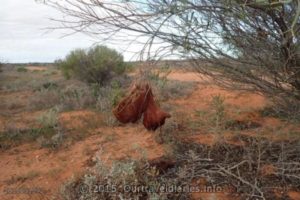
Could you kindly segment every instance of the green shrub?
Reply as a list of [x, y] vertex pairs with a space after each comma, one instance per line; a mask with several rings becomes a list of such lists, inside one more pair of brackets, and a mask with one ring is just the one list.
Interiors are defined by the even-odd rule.
[[10, 148], [21, 144], [25, 142], [31, 142], [36, 140], [41, 137], [48, 138], [49, 138], [53, 137], [56, 133], [57, 132], [55, 127], [46, 127], [46, 126], [38, 128], [21, 129], [16, 127], [12, 124], [7, 126], [4, 132], [0, 133], [0, 150], [5, 150]]
[[181, 187], [186, 186], [188, 180], [184, 180], [183, 174], [185, 169], [175, 169], [169, 170], [169, 175], [159, 170], [158, 165], [151, 166], [146, 160], [128, 160], [116, 161], [112, 163], [111, 167], [108, 167], [106, 163], [98, 157], [95, 159], [95, 165], [93, 169], [86, 171], [85, 175], [74, 177], [71, 179], [62, 186], [61, 191], [62, 199], [67, 200], [80, 199], [89, 200], [118, 199], [149, 199], [153, 200], [164, 199], [190, 199], [190, 194], [183, 190], [180, 192], [176, 192], [166, 189], [166, 186], [170, 187], [174, 186]]
[[64, 89], [60, 92], [60, 106], [62, 110], [69, 110], [80, 109], [84, 108], [91, 107], [96, 103], [97, 98], [93, 95], [93, 91], [89, 87], [84, 85], [80, 86], [72, 85], [70, 85]]
[[121, 83], [116, 80], [112, 80], [110, 85], [109, 85], [102, 87], [98, 85], [93, 85], [93, 87], [94, 95], [97, 97], [96, 108], [102, 112], [108, 111], [110, 112], [112, 108], [112, 107], [116, 106], [125, 95], [124, 89], [122, 87]]
[[225, 100], [222, 96], [218, 95], [212, 97], [211, 105], [212, 113], [213, 111], [212, 119], [211, 119], [216, 127], [219, 128], [224, 125], [224, 123], [226, 120], [225, 106], [224, 101]]
[[90, 83], [96, 83], [101, 85], [105, 84], [109, 80], [115, 75], [121, 74], [125, 71], [126, 65], [123, 61], [123, 56], [116, 51], [107, 47], [103, 46], [96, 46], [88, 50], [78, 49], [73, 51], [68, 55], [67, 55], [65, 59], [59, 62], [59, 66], [62, 71], [63, 75], [67, 78], [73, 77], [80, 80]]
[[57, 90], [51, 89], [46, 89], [43, 87], [40, 88], [35, 92], [33, 96], [29, 97], [27, 108], [29, 110], [40, 110], [50, 108], [60, 104], [61, 100], [60, 94]]
[[122, 98], [123, 96], [124, 98], [125, 94], [121, 87], [120, 83], [116, 82], [118, 81], [113, 81], [111, 85], [112, 89], [112, 91], [110, 95], [110, 101], [114, 107], [115, 106], [116, 106]]
[[117, 81], [113, 80], [112, 82], [111, 80], [111, 85], [103, 87], [96, 89], [97, 87], [94, 89], [97, 95], [96, 108], [98, 110], [102, 113], [104, 117], [104, 121], [105, 125], [109, 126], [113, 126], [117, 124], [117, 120], [116, 119], [113, 115], [111, 111], [117, 104], [124, 95], [125, 95], [123, 90], [121, 87], [120, 83]]
[[61, 87], [56, 83], [48, 82], [45, 83], [36, 90], [33, 96], [29, 98], [28, 109], [31, 110], [40, 110], [58, 106], [61, 111], [65, 111], [72, 110], [81, 109], [94, 106], [98, 98], [93, 94], [93, 90], [88, 86], [84, 83], [79, 84], [70, 84], [65, 87]]
[[169, 99], [174, 99], [186, 96], [192, 93], [193, 92], [196, 85], [195, 82], [169, 80], [167, 77], [171, 71], [167, 68], [164, 68], [162, 73], [159, 71], [155, 72], [151, 72], [147, 74], [146, 75], [146, 79], [148, 79], [153, 87], [156, 94], [159, 99], [159, 101], [165, 101]]
[[19, 67], [18, 69], [17, 67], [17, 72], [27, 72], [28, 70], [24, 67]]
[[46, 82], [42, 84], [41, 88], [39, 88], [39, 90], [48, 89], [49, 90], [53, 89], [57, 89], [58, 88], [58, 84], [54, 82]]
[[223, 133], [221, 132], [227, 129], [233, 129], [233, 130], [241, 128], [242, 127], [237, 127], [241, 124], [235, 122], [226, 112], [226, 106], [225, 99], [223, 96], [219, 95], [213, 95], [209, 103], [209, 109], [195, 110], [195, 117], [197, 118], [195, 121], [193, 120], [188, 121], [187, 124], [194, 130], [198, 130], [200, 129], [210, 133]]
[[61, 127], [60, 128], [59, 126], [52, 129], [55, 131], [52, 135], [41, 135], [37, 140], [38, 144], [43, 148], [49, 148], [55, 150], [62, 146], [65, 139], [66, 139]]
[[292, 103], [291, 102], [289, 107], [275, 105], [273, 104], [267, 106], [263, 108], [259, 111], [262, 116], [265, 117], [272, 117], [281, 119], [283, 121], [296, 122], [297, 124], [300, 120], [300, 105], [298, 104]]
[[177, 142], [177, 135], [180, 134], [180, 129], [179, 131], [180, 125], [174, 119], [172, 120], [167, 120], [166, 122], [159, 133], [154, 135], [154, 138], [157, 143], [162, 144], [173, 144]]
[[57, 126], [58, 122], [58, 109], [54, 107], [55, 108], [53, 108], [46, 112], [40, 115], [37, 119], [40, 124], [44, 127], [50, 127], [52, 128]]

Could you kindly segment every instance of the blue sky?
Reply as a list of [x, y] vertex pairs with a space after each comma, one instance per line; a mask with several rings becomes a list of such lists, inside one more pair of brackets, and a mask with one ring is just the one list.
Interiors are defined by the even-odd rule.
[[[0, 13], [0, 60], [3, 62], [51, 62], [57, 59], [62, 58], [71, 50], [77, 48], [87, 48], [99, 41], [98, 40], [82, 34], [71, 35], [67, 37], [63, 37], [69, 30], [57, 30], [49, 32], [45, 29], [59, 25], [52, 21], [48, 18], [59, 18], [63, 16], [52, 8], [35, 2], [34, 0], [1, 0]], [[105, 44], [117, 50], [123, 54], [126, 60], [133, 60], [133, 54], [129, 51], [138, 51], [138, 49], [131, 49], [127, 52], [124, 52], [120, 45]]]

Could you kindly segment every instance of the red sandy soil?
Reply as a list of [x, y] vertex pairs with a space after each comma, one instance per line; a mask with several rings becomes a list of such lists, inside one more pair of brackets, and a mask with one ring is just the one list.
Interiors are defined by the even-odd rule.
[[[85, 129], [92, 119], [96, 123], [102, 119], [101, 115], [91, 111], [82, 110], [62, 113], [60, 117], [60, 123], [69, 130], [72, 130], [70, 134], [81, 131], [86, 132], [91, 132], [93, 135], [76, 142], [64, 149], [53, 151], [44, 148], [40, 148], [36, 142], [31, 144], [25, 144], [0, 153], [0, 166], [1, 170], [0, 181], [0, 199], [6, 200], [17, 199], [45, 199], [55, 198], [64, 182], [68, 180], [72, 177], [85, 171], [90, 165], [91, 160], [99, 155], [109, 164], [114, 160], [129, 158], [142, 158], [144, 151], [149, 159], [159, 157], [165, 154], [165, 150], [163, 145], [157, 143], [154, 139], [154, 134], [145, 130], [141, 124], [137, 125], [135, 124], [111, 128], [109, 127]], [[238, 108], [244, 111], [242, 115], [236, 115], [237, 119], [244, 119], [258, 121], [263, 124], [263, 127], [269, 127], [275, 128], [281, 125], [281, 121], [273, 118], [263, 118], [255, 111], [264, 107], [268, 102], [264, 97], [254, 94], [223, 90], [216, 86], [212, 85], [208, 85], [209, 79], [201, 77], [194, 73], [190, 72], [171, 72], [168, 76], [169, 79], [184, 81], [194, 81], [198, 82], [198, 86], [194, 92], [188, 97], [167, 102], [175, 106], [177, 111], [184, 113], [185, 117], [193, 117], [196, 110], [208, 109], [213, 95], [220, 95], [225, 98], [225, 104], [234, 108]], [[45, 196], [36, 193], [31, 195], [19, 194], [5, 194], [4, 189], [26, 187], [28, 188], [39, 187], [46, 191]], [[219, 200], [235, 199], [236, 198], [225, 193], [198, 193], [193, 195], [194, 199]], [[200, 143], [212, 144], [218, 139], [214, 134], [196, 133], [189, 138]], [[17, 115], [13, 122], [23, 122], [28, 125], [37, 114], [25, 112]], [[290, 192], [290, 197], [295, 200], [300, 199], [300, 194], [296, 192]], [[230, 132], [223, 135], [228, 142], [235, 143], [236, 141], [230, 140], [231, 134]], [[4, 117], [0, 117], [0, 130], [8, 120]], [[250, 135], [256, 135], [254, 131], [245, 132]], [[236, 143], [238, 146], [243, 144]], [[23, 179], [19, 177], [28, 177]]]
[[[149, 159], [151, 159], [162, 156], [164, 152], [163, 148], [154, 141], [152, 134], [147, 131], [141, 126], [125, 126], [127, 127], [107, 128], [100, 128], [95, 131], [97, 134], [75, 143], [70, 147], [56, 151], [50, 151], [46, 149], [41, 149], [33, 144], [26, 144], [0, 153], [0, 166], [1, 168], [0, 191], [4, 191], [5, 189], [21, 187], [28, 188], [32, 188], [39, 187], [47, 191], [45, 195], [48, 198], [59, 192], [60, 184], [89, 167], [89, 164], [93, 158], [99, 154], [104, 161], [109, 164], [114, 160], [124, 159], [129, 157], [138, 159], [144, 156], [141, 152], [145, 151]], [[2, 192], [0, 198], [4, 200], [15, 199], [23, 199], [28, 195], [16, 195], [6, 194]], [[20, 177], [25, 177], [32, 172], [37, 173], [37, 177], [30, 177], [26, 180], [14, 181]], [[40, 199], [41, 194], [34, 194], [29, 199]], [[108, 140], [107, 136], [114, 134], [113, 141]]]
[[46, 71], [47, 69], [47, 67], [43, 66], [28, 66], [26, 67], [25, 68], [32, 71]]
[[[172, 104], [175, 104], [179, 111], [180, 111], [192, 118], [196, 110], [208, 109], [213, 96], [219, 95], [225, 99], [224, 103], [226, 107], [237, 108], [245, 111], [237, 114], [230, 113], [233, 119], [243, 121], [247, 120], [260, 123], [263, 127], [261, 128], [273, 128], [274, 130], [282, 125], [282, 122], [278, 119], [270, 117], [261, 117], [257, 111], [263, 108], [268, 104], [268, 100], [264, 97], [259, 95], [247, 92], [228, 91], [208, 83], [211, 81], [207, 78], [191, 72], [182, 74], [181, 72], [173, 72], [169, 74], [168, 78], [175, 80], [186, 81], [195, 81], [199, 83], [197, 88], [191, 95], [186, 98], [173, 101]], [[201, 199], [208, 200], [212, 199], [216, 200], [239, 199], [239, 198], [228, 193], [224, 192], [217, 193], [205, 192], [200, 193], [193, 193], [193, 199]], [[188, 138], [192, 141], [211, 145], [220, 140], [220, 136], [217, 134], [196, 133]], [[222, 139], [225, 142], [236, 145], [244, 145], [239, 141], [235, 141], [233, 138], [233, 134], [229, 132], [222, 133]], [[262, 166], [262, 174], [265, 175], [271, 174], [275, 170], [273, 166]], [[296, 200], [300, 199], [300, 192], [290, 191], [288, 194], [290, 198]], [[274, 140], [285, 139], [287, 137], [274, 135], [272, 131], [267, 135], [267, 137]], [[245, 131], [244, 134], [248, 135], [257, 136], [256, 131]], [[285, 130], [287, 131], [291, 126], [287, 126]], [[298, 129], [300, 133], [299, 126]]]

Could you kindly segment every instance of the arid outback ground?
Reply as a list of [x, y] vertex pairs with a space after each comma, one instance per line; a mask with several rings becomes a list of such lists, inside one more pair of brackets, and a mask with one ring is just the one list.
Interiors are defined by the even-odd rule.
[[[260, 188], [262, 183], [271, 188], [267, 199], [300, 199], [299, 172], [300, 166], [296, 163], [290, 171], [291, 180], [280, 180], [281, 174], [290, 172], [282, 170], [282, 166], [290, 164], [299, 159], [299, 154], [283, 162], [273, 157], [287, 158], [284, 149], [290, 145], [292, 150], [299, 149], [300, 129], [299, 122], [289, 121], [270, 115], [267, 108], [271, 104], [265, 97], [252, 93], [223, 90], [214, 84], [209, 78], [203, 77], [191, 70], [183, 70], [179, 68], [164, 67], [153, 70], [149, 77], [155, 96], [161, 107], [172, 115], [166, 122], [162, 129], [154, 132], [147, 131], [141, 123], [123, 125], [117, 122], [111, 112], [113, 106], [129, 87], [131, 82], [135, 80], [139, 70], [135, 68], [128, 72], [126, 78], [114, 81], [108, 86], [92, 89], [83, 83], [75, 80], [65, 80], [58, 69], [53, 66], [10, 66], [3, 69], [0, 81], [0, 149], [0, 182], [1, 200], [22, 199], [63, 199], [65, 185], [93, 169], [99, 160], [109, 167], [116, 161], [145, 159], [151, 163], [165, 156], [175, 157], [180, 150], [194, 154], [199, 164], [197, 174], [190, 180], [191, 184], [205, 185], [237, 183], [244, 187], [247, 192]], [[214, 191], [196, 192], [189, 194], [192, 199], [216, 200], [237, 199], [247, 199], [242, 194], [245, 189], [229, 191]], [[248, 145], [268, 153], [261, 158], [261, 162], [252, 164], [245, 158], [246, 152], [242, 156], [235, 150], [252, 148]], [[228, 167], [216, 169], [212, 168], [206, 171], [201, 171], [202, 164], [210, 161], [209, 151], [212, 154], [211, 161], [216, 163], [228, 156]], [[209, 170], [223, 171], [219, 176], [214, 176]], [[190, 165], [188, 161], [179, 163], [182, 169]], [[238, 174], [239, 169], [241, 174], [246, 172], [249, 176], [237, 176], [229, 173]], [[265, 149], [266, 142], [274, 152]], [[249, 172], [254, 165], [255, 176]], [[229, 159], [236, 159], [234, 165]], [[211, 151], [202, 150], [211, 148]], [[258, 185], [256, 181], [261, 181]]]

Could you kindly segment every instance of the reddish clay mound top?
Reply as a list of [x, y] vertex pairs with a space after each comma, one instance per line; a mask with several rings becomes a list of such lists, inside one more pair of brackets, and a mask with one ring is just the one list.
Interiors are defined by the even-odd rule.
[[143, 124], [147, 130], [155, 130], [161, 126], [165, 123], [165, 119], [171, 117], [171, 115], [161, 110], [157, 105], [154, 99], [153, 93], [151, 88], [148, 83], [141, 83], [139, 84], [135, 84], [129, 95], [122, 99], [118, 105], [113, 109], [113, 113], [118, 120], [123, 123], [130, 123], [128, 122], [134, 123], [138, 121], [144, 113]]

